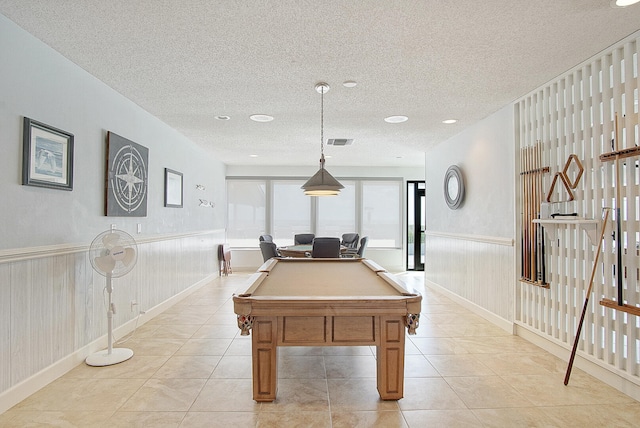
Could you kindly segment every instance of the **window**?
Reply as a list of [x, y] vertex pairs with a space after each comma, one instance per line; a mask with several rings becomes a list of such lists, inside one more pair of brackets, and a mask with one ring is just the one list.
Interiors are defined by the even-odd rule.
[[321, 197], [317, 198], [317, 221], [316, 236], [341, 237], [343, 233], [357, 232], [356, 219], [356, 187], [354, 181], [349, 181], [341, 180], [341, 183], [344, 187], [338, 196], [332, 197]]
[[231, 180], [227, 182], [227, 208], [228, 212], [227, 227], [227, 239], [230, 246], [237, 247], [254, 247], [258, 245], [258, 237], [266, 231], [266, 186], [264, 180]]
[[382, 248], [402, 248], [402, 179], [339, 179], [345, 187], [337, 197], [311, 197], [304, 195], [301, 186], [307, 180], [302, 178], [282, 178], [264, 179], [227, 177], [228, 212], [227, 241], [233, 247], [243, 247], [254, 248], [258, 246], [259, 236], [265, 233], [271, 234], [278, 246], [293, 244], [293, 235], [299, 233], [314, 233], [318, 236], [328, 236], [341, 237], [343, 233], [357, 232], [361, 237], [369, 236], [368, 246]]
[[362, 181], [362, 223], [360, 236], [369, 236], [369, 242], [367, 246], [389, 248], [396, 248], [401, 247], [401, 224], [400, 219], [402, 218], [401, 203], [401, 181]]
[[281, 246], [288, 245], [292, 245], [294, 241], [294, 234], [303, 233], [311, 233], [311, 205], [309, 202], [309, 196], [304, 195], [301, 186], [306, 182], [303, 180], [273, 180], [273, 205], [272, 227], [270, 230], [275, 242]]

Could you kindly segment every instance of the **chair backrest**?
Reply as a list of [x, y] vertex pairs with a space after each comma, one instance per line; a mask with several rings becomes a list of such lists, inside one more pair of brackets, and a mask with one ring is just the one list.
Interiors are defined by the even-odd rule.
[[341, 245], [342, 245], [348, 249], [356, 249], [358, 245], [359, 238], [359, 234], [357, 233], [346, 233], [342, 235], [342, 240]]
[[228, 243], [218, 245], [218, 252], [219, 274], [222, 275], [227, 275], [232, 272], [231, 265], [231, 249]]
[[273, 242], [273, 240], [272, 235], [266, 234], [262, 235], [260, 235], [259, 240], [261, 242]]
[[260, 242], [260, 248], [262, 253], [263, 259], [265, 262], [270, 259], [274, 257], [278, 257], [278, 253], [277, 251], [276, 244], [272, 242], [269, 242], [264, 241]]
[[313, 239], [311, 255], [314, 258], [340, 258], [340, 238], [335, 237], [321, 237]]
[[308, 233], [304, 234], [295, 234], [294, 237], [294, 245], [311, 245], [315, 237], [315, 235], [311, 233]]
[[357, 251], [359, 257], [363, 258], [364, 256], [364, 252], [366, 248], [368, 241], [368, 236], [363, 236], [360, 241], [360, 245]]

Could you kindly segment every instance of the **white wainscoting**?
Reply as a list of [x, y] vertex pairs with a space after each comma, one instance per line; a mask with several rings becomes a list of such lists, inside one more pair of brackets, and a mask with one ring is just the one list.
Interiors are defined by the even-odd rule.
[[[0, 369], [0, 413], [59, 376], [96, 350], [106, 346], [107, 322], [105, 296], [105, 278], [93, 270], [88, 257], [88, 244], [8, 250], [0, 251]], [[121, 337], [123, 333], [122, 328], [128, 324], [132, 326], [138, 312], [132, 312], [130, 302], [136, 300], [139, 310], [148, 311], [218, 274], [217, 246], [224, 242], [224, 229], [189, 233], [137, 238], [138, 260], [133, 270], [125, 276], [113, 279], [113, 299], [117, 309], [112, 322]], [[66, 360], [71, 362], [66, 365], [60, 363]]]
[[514, 289], [513, 284], [515, 276], [514, 269], [514, 243], [512, 239], [430, 232], [426, 232], [425, 278], [432, 283], [508, 322], [514, 322]]

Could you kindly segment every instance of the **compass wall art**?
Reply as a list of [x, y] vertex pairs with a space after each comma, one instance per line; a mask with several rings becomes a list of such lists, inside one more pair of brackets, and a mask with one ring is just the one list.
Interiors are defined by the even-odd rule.
[[135, 143], [112, 132], [108, 132], [107, 147], [107, 181], [106, 216], [113, 216], [145, 217], [147, 213], [148, 169], [148, 148]]

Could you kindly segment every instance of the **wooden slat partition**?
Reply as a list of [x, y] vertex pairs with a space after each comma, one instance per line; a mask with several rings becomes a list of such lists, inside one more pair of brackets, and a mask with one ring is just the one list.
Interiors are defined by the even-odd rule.
[[[639, 65], [640, 33], [636, 33], [519, 100], [515, 106], [516, 138], [521, 154], [540, 143], [542, 164], [551, 168], [543, 177], [542, 189], [546, 194], [556, 173], [561, 172], [570, 156], [575, 155], [585, 170], [573, 193], [576, 200], [552, 203], [552, 212], [573, 213], [584, 219], [602, 219], [602, 208], [621, 206], [622, 215], [609, 222], [598, 264], [598, 269], [578, 348], [578, 354], [640, 385], [640, 318], [634, 308], [640, 308], [640, 157], [633, 149], [640, 144], [638, 94], [640, 87]], [[517, 281], [515, 317], [518, 324], [567, 347], [573, 344], [597, 244], [590, 241], [584, 231], [576, 224], [560, 224], [554, 230], [545, 227], [546, 275], [548, 290], [526, 281]], [[623, 247], [622, 266], [624, 303], [632, 308], [626, 311], [617, 305], [604, 306], [598, 303], [603, 299], [616, 300], [618, 270], [613, 235], [616, 220], [621, 222]], [[619, 156], [620, 184], [616, 183], [616, 157], [599, 157], [616, 150], [612, 140], [625, 155]], [[520, 185], [519, 212], [524, 216], [525, 202], [532, 201]], [[529, 166], [520, 155], [520, 174]], [[525, 263], [522, 252], [516, 258], [519, 263]], [[524, 224], [517, 236], [521, 239], [525, 230]], [[523, 245], [516, 245], [517, 251], [523, 252]], [[616, 140], [616, 115], [619, 133]], [[621, 200], [616, 200], [617, 189]]]

